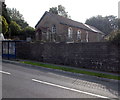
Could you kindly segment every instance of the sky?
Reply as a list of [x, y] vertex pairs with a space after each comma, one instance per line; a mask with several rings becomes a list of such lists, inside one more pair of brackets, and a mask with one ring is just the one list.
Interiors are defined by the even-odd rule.
[[120, 0], [5, 0], [7, 7], [11, 8], [15, 8], [23, 15], [24, 19], [30, 26], [35, 27], [35, 26], [40, 19], [44, 13], [45, 11], [49, 11], [49, 8], [54, 7], [58, 7], [56, 6], [61, 5], [65, 7], [66, 9], [66, 10], [71, 17], [71, 19], [80, 22], [85, 23], [86, 19], [87, 19], [93, 16], [102, 15], [103, 17], [106, 16], [113, 15], [118, 17], [118, 3]]

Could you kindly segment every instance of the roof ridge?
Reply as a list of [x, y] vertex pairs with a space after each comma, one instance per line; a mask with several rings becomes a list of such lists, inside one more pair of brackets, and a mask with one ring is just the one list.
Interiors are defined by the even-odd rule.
[[83, 24], [82, 22], [76, 21], [72, 19], [66, 17], [56, 14], [46, 11], [46, 12], [51, 14], [57, 16], [70, 20], [78, 23]]
[[58, 21], [60, 22], [58, 23], [61, 23], [65, 25], [71, 26], [83, 29], [87, 31], [91, 31], [97, 33], [95, 32], [99, 33], [97, 32], [102, 33], [104, 33], [100, 31], [100, 30], [93, 26], [83, 23], [82, 23], [78, 21], [76, 21], [72, 19], [66, 17], [56, 14], [53, 13], [48, 11], [45, 11], [44, 15], [43, 15], [39, 21], [36, 26], [37, 26], [46, 14], [48, 14], [53, 17]]

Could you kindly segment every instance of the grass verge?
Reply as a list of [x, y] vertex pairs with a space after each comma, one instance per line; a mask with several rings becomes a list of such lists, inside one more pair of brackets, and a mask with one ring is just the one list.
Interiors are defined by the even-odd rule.
[[75, 69], [74, 68], [62, 67], [55, 65], [45, 64], [36, 62], [28, 61], [21, 61], [21, 63], [23, 63], [37, 66], [41, 66], [42, 67], [56, 69], [61, 70], [69, 72], [77, 73], [89, 75], [93, 76], [97, 76], [98, 77], [111, 79], [120, 80], [120, 76], [111, 75], [102, 73], [99, 73], [87, 71]]

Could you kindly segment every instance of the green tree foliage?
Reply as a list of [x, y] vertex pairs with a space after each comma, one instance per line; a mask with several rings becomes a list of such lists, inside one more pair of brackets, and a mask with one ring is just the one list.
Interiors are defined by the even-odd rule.
[[67, 17], [68, 19], [68, 12], [65, 11], [65, 7], [61, 5], [58, 5], [58, 14], [64, 17]]
[[49, 9], [49, 13], [50, 11], [51, 13], [59, 15], [65, 17], [69, 18], [71, 17], [67, 14], [69, 13], [65, 11], [65, 7], [61, 5], [58, 5], [58, 7], [53, 7]]
[[1, 5], [3, 17], [1, 18], [0, 19], [0, 31], [2, 32], [3, 29], [3, 34], [4, 32], [6, 38], [20, 38], [21, 36], [25, 38], [23, 39], [26, 39], [26, 37], [34, 37], [34, 30], [35, 32], [34, 28], [30, 27], [29, 26], [27, 22], [25, 21], [23, 15], [15, 8], [10, 9], [12, 8], [6, 8], [6, 4], [5, 3], [1, 3], [3, 4]]
[[49, 13], [50, 12], [54, 14], [57, 14], [58, 16], [58, 12], [57, 7], [53, 7], [49, 9]]
[[106, 40], [110, 42], [113, 43], [118, 46], [120, 46], [120, 30], [116, 30], [110, 33], [110, 34], [105, 37], [105, 41]]
[[119, 30], [112, 32], [109, 36], [109, 41], [110, 41], [118, 46], [120, 46], [120, 30]]
[[32, 37], [30, 38], [34, 39], [35, 33], [35, 29], [29, 26], [27, 28], [26, 26], [23, 30], [22, 28], [21, 35], [21, 39], [25, 39], [24, 40], [28, 37]]
[[112, 41], [118, 45], [119, 47], [120, 45], [120, 31], [119, 29], [116, 33], [116, 34]]
[[11, 20], [10, 17], [10, 15], [9, 17], [7, 10], [6, 5], [3, 1], [2, 4], [2, 15], [6, 20], [9, 25]]
[[103, 17], [99, 15], [98, 16], [89, 18], [90, 19], [87, 19], [85, 23], [89, 25], [91, 25], [97, 28], [103, 32], [107, 34], [111, 33], [112, 31], [117, 29], [118, 27], [118, 22], [117, 24], [118, 18], [117, 20], [116, 16], [111, 15], [109, 16]]
[[8, 30], [8, 24], [6, 20], [3, 16], [0, 16], [0, 33], [3, 32], [1, 33], [6, 34]]
[[19, 26], [20, 24], [21, 28], [24, 28], [28, 26], [28, 24], [24, 19], [22, 14], [20, 14], [20, 12], [15, 8], [9, 9], [11, 8], [7, 8], [7, 11], [12, 21], [15, 21]]
[[9, 24], [10, 29], [10, 33], [11, 37], [18, 36], [20, 34], [21, 28], [15, 21], [11, 21], [10, 26]]

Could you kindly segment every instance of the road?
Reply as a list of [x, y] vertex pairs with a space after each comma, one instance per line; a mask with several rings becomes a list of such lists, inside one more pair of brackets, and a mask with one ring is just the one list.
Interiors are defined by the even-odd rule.
[[0, 71], [1, 74], [2, 72], [2, 92], [3, 98], [106, 98], [110, 99], [113, 98], [117, 98], [117, 91], [116, 91], [118, 87], [116, 82], [111, 82], [99, 80], [92, 78], [88, 78], [83, 75], [79, 76], [73, 76], [61, 73], [57, 73], [53, 71], [53, 72], [48, 70], [32, 68], [24, 66], [7, 63], [3, 63], [2, 66], [2, 71]]

